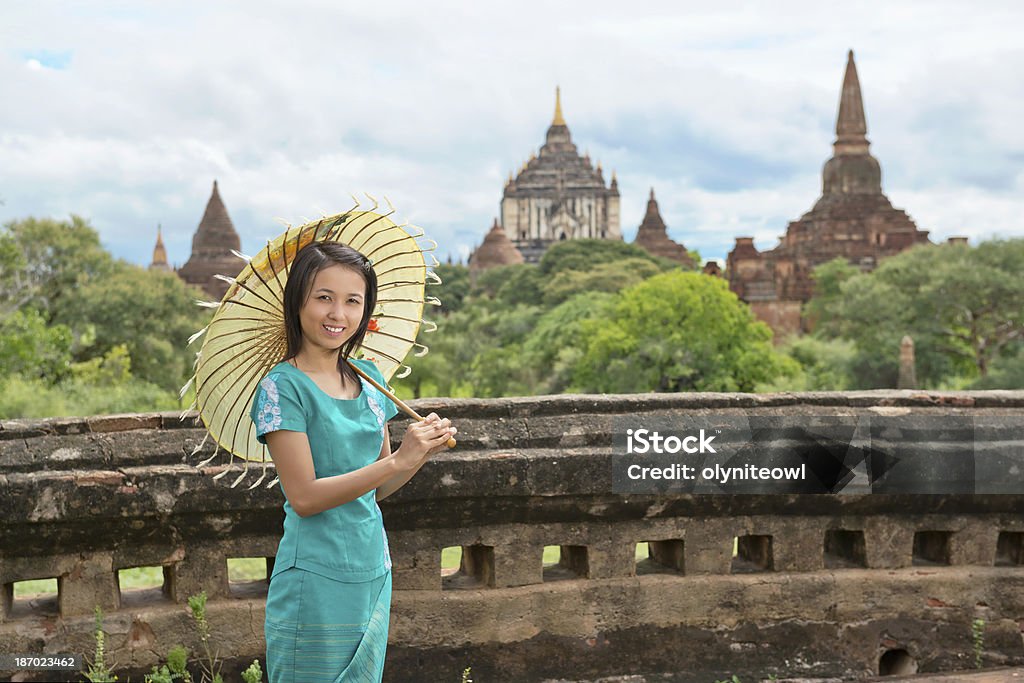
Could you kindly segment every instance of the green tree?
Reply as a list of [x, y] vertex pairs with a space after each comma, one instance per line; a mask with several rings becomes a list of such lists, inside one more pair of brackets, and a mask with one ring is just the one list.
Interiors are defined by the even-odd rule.
[[515, 343], [502, 347], [490, 346], [480, 350], [474, 357], [468, 369], [473, 391], [473, 396], [483, 398], [493, 398], [514, 395], [531, 395], [532, 375], [531, 368], [522, 364], [522, 344]]
[[72, 336], [69, 327], [62, 325], [48, 326], [42, 313], [35, 309], [27, 307], [12, 313], [0, 321], [0, 376], [20, 375], [25, 378], [45, 378], [49, 381], [55, 381], [67, 374], [71, 363]]
[[75, 306], [74, 297], [78, 289], [105, 277], [113, 269], [113, 259], [100, 243], [98, 233], [82, 218], [74, 215], [65, 222], [47, 218], [29, 218], [8, 222], [0, 231], [0, 319], [25, 307], [31, 307], [41, 312], [49, 323], [54, 321], [62, 311]]
[[94, 357], [82, 362], [71, 364], [71, 375], [74, 380], [99, 387], [119, 385], [131, 381], [131, 360], [129, 350], [125, 344], [119, 344], [110, 349], [101, 357]]
[[835, 310], [842, 298], [841, 286], [851, 278], [861, 273], [860, 269], [850, 264], [846, 257], [838, 257], [818, 266], [811, 272], [814, 283], [814, 297], [804, 306], [804, 314], [808, 321], [810, 327], [818, 336], [835, 337], [840, 332], [837, 320], [829, 313]]
[[723, 280], [680, 271], [658, 275], [620, 293], [608, 318], [588, 321], [583, 328], [587, 338], [585, 353], [576, 368], [575, 383], [584, 390], [601, 392], [682, 391], [752, 391], [757, 383], [767, 381], [789, 368], [786, 359], [772, 349], [770, 328], [755, 320], [748, 306], [741, 303]]
[[581, 361], [587, 341], [585, 329], [586, 320], [605, 319], [610, 315], [614, 296], [604, 292], [578, 294], [542, 314], [524, 342], [524, 361], [537, 370], [538, 380], [533, 393], [554, 394], [572, 390], [572, 380], [575, 367]]
[[469, 270], [466, 266], [442, 264], [433, 269], [442, 282], [440, 286], [428, 286], [425, 294], [438, 298], [441, 302], [440, 313], [446, 315], [461, 309], [464, 301], [469, 294], [470, 288]]
[[586, 270], [561, 270], [554, 275], [543, 286], [543, 301], [546, 306], [555, 306], [579, 293], [592, 292], [616, 293], [620, 290], [638, 283], [661, 272], [661, 268], [651, 260], [630, 257], [621, 261], [599, 263]]
[[658, 265], [663, 271], [679, 268], [677, 264], [653, 256], [640, 246], [612, 240], [581, 239], [562, 242], [554, 245], [545, 252], [539, 264], [540, 272], [549, 278], [563, 271], [568, 270], [587, 272], [602, 263], [621, 263], [627, 259], [642, 259]]
[[479, 273], [471, 290], [474, 298], [487, 298], [493, 300], [498, 306], [511, 307], [522, 304], [536, 304], [541, 300], [543, 284], [546, 278], [536, 266], [531, 264], [517, 264], [492, 268]]
[[128, 349], [132, 371], [135, 376], [171, 391], [181, 387], [191, 373], [199, 342], [192, 348], [186, 346], [189, 336], [204, 326], [210, 318], [210, 313], [194, 305], [197, 298], [205, 298], [199, 290], [185, 284], [172, 273], [148, 270], [120, 261], [106, 278], [89, 282], [76, 291], [73, 305], [62, 310], [58, 321], [74, 329], [90, 327], [96, 331], [92, 343], [76, 350], [76, 356], [81, 360], [103, 356], [121, 344]]
[[853, 387], [853, 367], [857, 351], [853, 343], [843, 339], [825, 339], [812, 335], [790, 338], [779, 350], [795, 362], [792, 371], [769, 382], [757, 385], [756, 391], [761, 392], [796, 391], [843, 391]]
[[[0, 418], [34, 418], [64, 416], [84, 416], [116, 413], [176, 410], [180, 407], [176, 394], [141, 380], [133, 378], [116, 384], [92, 382], [85, 378], [68, 378], [55, 385], [40, 379], [26, 379], [18, 375], [0, 377]], [[96, 375], [101, 376], [109, 370], [101, 367]]]
[[839, 286], [841, 294], [822, 315], [823, 324], [838, 335], [855, 342], [858, 352], [853, 371], [859, 387], [895, 387], [900, 341], [905, 334], [914, 339], [918, 379], [926, 386], [941, 386], [956, 377], [986, 377], [990, 365], [1008, 345], [1018, 342], [1024, 334], [1024, 261], [1024, 239], [986, 242], [975, 248], [957, 244], [921, 245], [885, 260], [874, 272], [850, 277]]
[[423, 336], [419, 340], [430, 347], [430, 352], [425, 357], [408, 359], [413, 370], [408, 379], [398, 381], [398, 387], [406, 387], [417, 397], [428, 395], [494, 397], [513, 394], [530, 394], [539, 371], [525, 362], [521, 350], [522, 342], [534, 327], [543, 309], [523, 304], [507, 308], [491, 299], [473, 300], [461, 310], [439, 321], [437, 331]]
[[421, 398], [425, 396], [437, 396], [452, 397], [471, 394], [465, 374], [472, 357], [464, 327], [466, 316], [459, 310], [449, 316], [439, 318], [436, 322], [438, 329], [431, 333], [421, 333], [417, 340], [430, 349], [424, 357], [408, 357], [406, 361], [412, 370], [407, 378], [396, 380], [392, 383], [401, 396], [411, 398]]
[[968, 388], [973, 389], [1004, 389], [1019, 390], [1024, 389], [1024, 342], [1019, 341], [1009, 347], [992, 362], [989, 373], [985, 376], [978, 378], [971, 383]]

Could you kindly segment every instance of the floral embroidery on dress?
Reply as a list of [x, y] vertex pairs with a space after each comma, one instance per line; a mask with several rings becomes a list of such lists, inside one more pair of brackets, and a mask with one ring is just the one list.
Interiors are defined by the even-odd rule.
[[261, 392], [258, 399], [257, 426], [257, 434], [261, 435], [277, 430], [282, 423], [282, 419], [279, 402], [279, 393], [276, 383], [272, 377], [267, 376], [260, 382]]
[[375, 416], [382, 434], [384, 430], [385, 418], [385, 414], [383, 408], [377, 400], [378, 391], [367, 382], [361, 379], [363, 386], [363, 390], [366, 394], [369, 407]]

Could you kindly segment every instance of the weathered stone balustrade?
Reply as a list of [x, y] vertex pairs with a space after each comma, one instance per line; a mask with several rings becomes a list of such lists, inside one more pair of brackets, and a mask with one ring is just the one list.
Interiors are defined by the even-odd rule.
[[[386, 681], [455, 681], [468, 665], [478, 681], [586, 680], [614, 674], [676, 672], [678, 680], [705, 681], [737, 675], [866, 676], [907, 665], [937, 672], [973, 666], [972, 620], [984, 619], [983, 651], [987, 664], [1024, 664], [1024, 491], [1009, 495], [618, 495], [611, 492], [612, 431], [625, 417], [724, 415], [856, 416], [899, 412], [925, 416], [1016, 418], [1024, 414], [1024, 392], [865, 392], [836, 394], [571, 396], [515, 399], [418, 401], [417, 409], [450, 415], [460, 428], [459, 448], [430, 462], [406, 488], [382, 503], [391, 543], [395, 590]], [[188, 455], [203, 438], [203, 432], [171, 413], [0, 423], [0, 596], [0, 653], [91, 652], [94, 606], [104, 609], [110, 657], [126, 670], [149, 669], [177, 642], [196, 647], [184, 604], [188, 596], [205, 589], [215, 636], [234, 667], [261, 656], [265, 582], [234, 584], [228, 581], [228, 558], [273, 558], [281, 529], [280, 489], [229, 487], [192, 467]], [[164, 567], [163, 589], [120, 591], [117, 571], [138, 566]], [[57, 577], [60, 592], [54, 600], [15, 600], [14, 582]], [[984, 432], [985, 448], [1021, 453], [1024, 434]], [[464, 549], [461, 571], [442, 577], [440, 551], [456, 545]], [[544, 547], [560, 546], [561, 562], [543, 566]], [[638, 542], [649, 542], [650, 559], [634, 560]], [[400, 418], [391, 424], [396, 446], [403, 430]]]

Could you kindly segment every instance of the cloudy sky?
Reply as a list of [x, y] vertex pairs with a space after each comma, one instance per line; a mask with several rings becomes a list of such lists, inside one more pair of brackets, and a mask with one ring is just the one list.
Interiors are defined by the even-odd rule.
[[576, 144], [619, 176], [624, 237], [632, 241], [653, 185], [671, 236], [708, 257], [724, 257], [738, 235], [754, 235], [759, 248], [771, 248], [788, 223], [810, 208], [820, 192], [820, 169], [830, 153], [846, 50], [855, 49], [873, 152], [882, 164], [884, 191], [935, 239], [1024, 236], [1024, 50], [1020, 46], [1024, 4], [1017, 2], [603, 2], [340, 2], [329, 0], [221, 2], [4, 2], [0, 15], [0, 221], [29, 216], [85, 215], [114, 255], [147, 265], [160, 223], [171, 262], [183, 265], [215, 178], [248, 254], [282, 229], [279, 223], [348, 209], [352, 191], [390, 198], [401, 217], [422, 227], [440, 243], [440, 256], [464, 257], [482, 238], [498, 211], [504, 178], [541, 145], [552, 115], [555, 85], [561, 85], [563, 110]]

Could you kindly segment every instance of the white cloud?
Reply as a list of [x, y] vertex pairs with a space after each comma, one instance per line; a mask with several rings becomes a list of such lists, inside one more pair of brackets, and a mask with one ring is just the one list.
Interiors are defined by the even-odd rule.
[[[348, 208], [350, 191], [389, 196], [402, 216], [426, 228], [446, 252], [464, 256], [481, 240], [498, 210], [504, 176], [540, 145], [552, 111], [554, 84], [562, 85], [564, 110], [577, 144], [617, 173], [623, 195], [623, 231], [631, 237], [641, 220], [649, 186], [654, 185], [672, 236], [708, 256], [723, 256], [738, 235], [755, 235], [759, 248], [771, 248], [787, 224], [812, 206], [820, 189], [820, 166], [828, 158], [846, 51], [855, 48], [873, 148], [882, 165], [887, 194], [934, 235], [1024, 235], [1022, 181], [1024, 97], [1012, 87], [1024, 65], [1016, 34], [1024, 13], [1017, 3], [988, 3], [984, 12], [956, 2], [867, 3], [850, 9], [839, 22], [830, 4], [790, 1], [769, 6], [655, 2], [639, 8], [615, 2], [482, 4], [448, 2], [347, 5], [312, 0], [295, 4], [255, 2], [233, 8], [196, 2], [149, 6], [114, 4], [58, 8], [34, 2], [5, 10], [13, 50], [0, 58], [0, 92], [11, 105], [0, 112], [0, 221], [29, 215], [81, 213], [91, 218], [109, 249], [133, 261], [147, 263], [159, 222], [173, 262], [184, 262], [214, 177], [249, 253], [280, 227], [272, 220]], [[74, 61], [57, 71], [10, 54], [74, 54]]]

